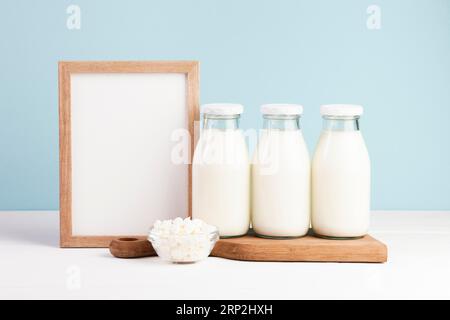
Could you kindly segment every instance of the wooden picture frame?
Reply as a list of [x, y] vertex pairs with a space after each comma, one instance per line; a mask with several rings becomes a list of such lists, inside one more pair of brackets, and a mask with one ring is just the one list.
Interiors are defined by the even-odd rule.
[[[112, 240], [119, 237], [127, 237], [146, 238], [147, 233], [141, 232], [137, 234], [104, 234], [103, 230], [100, 234], [94, 234], [78, 231], [84, 228], [90, 231], [90, 214], [95, 215], [97, 210], [86, 211], [84, 200], [88, 199], [94, 203], [98, 202], [100, 198], [115, 201], [119, 201], [113, 192], [110, 198], [102, 186], [98, 188], [98, 193], [102, 195], [97, 199], [96, 192], [83, 193], [85, 189], [94, 190], [91, 179], [100, 186], [102, 184], [99, 177], [96, 181], [92, 176], [96, 166], [100, 169], [99, 164], [92, 164], [93, 168], [89, 166], [96, 161], [95, 154], [98, 149], [81, 147], [83, 142], [90, 143], [97, 138], [88, 136], [94, 126], [85, 125], [90, 129], [84, 128], [85, 123], [98, 123], [98, 130], [100, 138], [106, 131], [116, 134], [112, 127], [115, 121], [120, 121], [120, 116], [118, 108], [112, 109], [116, 116], [114, 122], [107, 117], [100, 120], [101, 111], [97, 107], [97, 103], [101, 107], [104, 113], [109, 113], [107, 107], [102, 105], [104, 96], [115, 95], [122, 83], [137, 95], [141, 94], [151, 100], [153, 99], [147, 88], [148, 83], [158, 84], [158, 76], [166, 82], [168, 91], [162, 90], [157, 84], [152, 90], [157, 95], [162, 95], [158, 99], [163, 102], [173, 96], [178, 97], [178, 102], [170, 102], [179, 108], [181, 104], [180, 92], [182, 88], [180, 83], [184, 83], [186, 114], [181, 115], [174, 110], [173, 117], [181, 117], [177, 121], [187, 120], [185, 129], [190, 133], [189, 146], [189, 162], [186, 166], [188, 190], [181, 192], [183, 199], [187, 197], [187, 212], [171, 212], [170, 215], [183, 216], [190, 216], [192, 207], [191, 198], [192, 172], [191, 163], [195, 142], [194, 125], [199, 119], [199, 64], [195, 61], [171, 61], [99, 62], [61, 61], [59, 65], [59, 110], [60, 148], [60, 247], [108, 247]], [[141, 123], [142, 130], [134, 136], [131, 133], [127, 139], [132, 142], [135, 137], [142, 140], [141, 131], [154, 139], [155, 144], [161, 145], [163, 139], [169, 144], [171, 140], [149, 131], [152, 125], [159, 125], [165, 120], [171, 119], [172, 115], [167, 109], [154, 109], [164, 112], [164, 119], [156, 118], [154, 124], [149, 121], [148, 126]], [[100, 79], [117, 79], [110, 83], [115, 83], [111, 90]], [[134, 95], [124, 90], [123, 97], [133, 100], [136, 104], [139, 99], [133, 99]], [[137, 159], [140, 152], [149, 152], [150, 147], [137, 150], [132, 159]], [[132, 107], [124, 104], [124, 115], [128, 116], [128, 112], [134, 112]], [[89, 98], [95, 95], [96, 90], [105, 92], [98, 92], [98, 101], [89, 102]], [[80, 202], [83, 210], [73, 211], [75, 202]], [[139, 89], [125, 81], [127, 77], [138, 84]], [[86, 181], [78, 181], [80, 179], [73, 171], [81, 172]], [[112, 221], [111, 222], [103, 216], [102, 223], [111, 223], [111, 229], [115, 228]], [[137, 112], [141, 112], [149, 118], [144, 108], [140, 107]], [[125, 213], [129, 219], [133, 219], [131, 210]], [[132, 128], [131, 120], [125, 123], [128, 128]], [[73, 104], [83, 107], [73, 111]], [[155, 178], [155, 184], [160, 184], [162, 179]], [[174, 94], [169, 92], [172, 80]], [[80, 222], [75, 222], [77, 215], [85, 218], [79, 218]], [[175, 199], [179, 195], [175, 192], [171, 197]], [[97, 115], [91, 117], [89, 114], [90, 110]], [[105, 187], [109, 187], [112, 183], [105, 182]], [[101, 126], [111, 126], [104, 131]], [[166, 201], [170, 207], [169, 201], [174, 201], [168, 197]], [[125, 222], [127, 220], [118, 218], [117, 221]], [[148, 108], [159, 108], [149, 104]], [[137, 113], [133, 119], [140, 119]], [[146, 177], [150, 184], [152, 177]], [[159, 150], [154, 150], [154, 154], [158, 155]], [[103, 148], [102, 143], [98, 143], [99, 148]], [[124, 174], [124, 179], [132, 176]], [[91, 230], [102, 229], [96, 226]], [[115, 104], [114, 100], [108, 100], [108, 102]], [[100, 158], [104, 156], [99, 149]], [[115, 146], [110, 146], [109, 152]], [[126, 146], [126, 139], [122, 143]], [[77, 160], [72, 159], [75, 154]], [[142, 220], [142, 211], [139, 216]], [[73, 139], [77, 139], [75, 145]], [[106, 165], [112, 165], [108, 161]], [[82, 184], [86, 183], [86, 189]], [[142, 225], [136, 221], [136, 225]], [[120, 125], [118, 131], [122, 130]], [[93, 84], [96, 89], [92, 89]], [[135, 171], [133, 176], [137, 176]], [[184, 176], [179, 179], [184, 180]], [[74, 176], [77, 181], [73, 181]], [[156, 213], [159, 208], [155, 208]], [[102, 215], [106, 214], [102, 210]], [[165, 188], [169, 189], [170, 185]]]

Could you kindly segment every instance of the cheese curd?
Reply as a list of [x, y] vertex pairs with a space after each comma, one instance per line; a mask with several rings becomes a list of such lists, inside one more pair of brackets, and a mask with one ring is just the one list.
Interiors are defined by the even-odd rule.
[[158, 255], [165, 260], [178, 263], [187, 263], [199, 261], [208, 257], [218, 239], [218, 231], [216, 227], [207, 224], [199, 219], [181, 218], [177, 218], [173, 220], [156, 221], [149, 235], [149, 239]]

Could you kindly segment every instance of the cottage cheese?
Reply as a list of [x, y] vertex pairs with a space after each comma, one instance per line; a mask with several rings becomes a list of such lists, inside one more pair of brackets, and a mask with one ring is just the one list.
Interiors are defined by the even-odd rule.
[[165, 260], [182, 263], [198, 261], [208, 257], [214, 245], [218, 238], [217, 228], [207, 224], [201, 220], [187, 218], [185, 219], [179, 218], [172, 220], [157, 221], [150, 232], [149, 239], [158, 255]]

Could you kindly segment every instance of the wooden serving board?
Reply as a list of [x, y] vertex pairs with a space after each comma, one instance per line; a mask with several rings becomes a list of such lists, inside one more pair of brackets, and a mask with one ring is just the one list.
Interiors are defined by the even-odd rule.
[[260, 238], [250, 233], [249, 235], [240, 238], [222, 239], [218, 241], [213, 250], [211, 256], [237, 260], [256, 261], [275, 261], [298, 262], [349, 262], [372, 263], [383, 263], [387, 261], [387, 246], [369, 235], [359, 239], [351, 240], [332, 240], [320, 238], [309, 235], [301, 238], [293, 239], [279, 240]]

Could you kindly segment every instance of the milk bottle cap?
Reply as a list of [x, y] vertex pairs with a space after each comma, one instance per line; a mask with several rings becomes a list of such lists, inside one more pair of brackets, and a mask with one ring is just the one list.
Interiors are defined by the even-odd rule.
[[244, 108], [241, 104], [225, 103], [212, 103], [210, 104], [206, 104], [202, 105], [202, 111], [204, 114], [217, 115], [238, 115], [243, 113]]
[[261, 106], [260, 110], [262, 114], [267, 115], [302, 115], [303, 113], [303, 107], [302, 105], [294, 104], [265, 104]]
[[320, 109], [320, 112], [322, 116], [346, 116], [350, 117], [355, 116], [361, 116], [363, 113], [363, 108], [361, 105], [345, 104], [328, 104], [326, 105], [322, 105]]

